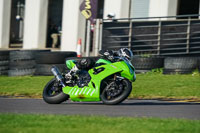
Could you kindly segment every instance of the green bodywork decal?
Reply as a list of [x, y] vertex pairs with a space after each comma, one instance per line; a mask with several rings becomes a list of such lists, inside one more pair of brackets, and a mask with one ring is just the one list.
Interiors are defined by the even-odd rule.
[[111, 64], [111, 62], [107, 60], [103, 59], [98, 59], [100, 60], [97, 60], [96, 64], [100, 63]]
[[66, 86], [68, 87], [63, 88], [63, 92], [69, 95], [70, 95], [70, 99], [73, 101], [100, 101], [99, 94], [99, 89], [100, 91], [99, 87], [101, 87], [96, 84], [97, 85], [95, 89], [91, 83], [92, 83], [91, 81], [88, 85], [88, 86], [81, 88], [80, 88], [77, 86], [72, 87]]

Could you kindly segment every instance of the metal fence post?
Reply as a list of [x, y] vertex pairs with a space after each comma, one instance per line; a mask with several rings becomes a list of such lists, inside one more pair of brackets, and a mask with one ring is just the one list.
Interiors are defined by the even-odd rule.
[[100, 28], [99, 31], [99, 50], [103, 49], [102, 48], [102, 41], [103, 37], [102, 39], [103, 29], [103, 21], [104, 20], [100, 19], [99, 28]]
[[189, 52], [190, 44], [190, 30], [191, 22], [191, 18], [189, 16], [188, 20], [187, 29], [187, 38], [186, 49], [186, 53], [188, 53], [189, 55], [190, 50]]
[[131, 49], [132, 35], [132, 22], [130, 18], [129, 20], [129, 37], [128, 44], [128, 48]]
[[91, 23], [88, 19], [87, 22], [87, 33], [86, 46], [86, 57], [90, 56], [90, 46], [91, 32], [91, 28], [90, 27]]
[[158, 25], [158, 37], [157, 50], [157, 55], [160, 55], [160, 51], [161, 37], [161, 30], [162, 22], [163, 21], [159, 20]]
[[98, 56], [99, 46], [99, 42], [100, 38], [99, 38], [100, 24], [100, 20], [98, 19], [96, 20], [95, 33], [95, 43], [94, 52], [95, 56]]

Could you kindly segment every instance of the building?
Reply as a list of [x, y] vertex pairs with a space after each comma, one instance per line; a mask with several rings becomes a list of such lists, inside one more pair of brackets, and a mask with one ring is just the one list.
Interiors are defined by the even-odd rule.
[[[51, 36], [53, 32], [54, 33], [59, 36], [60, 50], [65, 51], [76, 51], [77, 42], [80, 37], [84, 43], [85, 42], [86, 30], [86, 21], [79, 11], [79, 7], [83, 0], [0, 0], [0, 48], [4, 48], [21, 47], [24, 49], [42, 49], [48, 47], [52, 47], [52, 40]], [[116, 18], [158, 17], [161, 16], [172, 16], [188, 14], [199, 14], [200, 10], [200, 4], [199, 0], [194, 0], [190, 1], [186, 0], [98, 0], [98, 18], [106, 18], [108, 13], [114, 13]], [[54, 32], [55, 28], [57, 31]]]

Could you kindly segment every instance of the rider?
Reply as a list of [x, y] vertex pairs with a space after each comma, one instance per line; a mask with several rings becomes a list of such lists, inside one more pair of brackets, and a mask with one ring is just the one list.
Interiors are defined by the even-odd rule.
[[[133, 55], [132, 51], [126, 48], [121, 48], [121, 49], [117, 51], [109, 50], [105, 50], [107, 51], [100, 50], [99, 53], [102, 57], [103, 58], [112, 62], [114, 62], [116, 58], [117, 57], [121, 56], [125, 57], [129, 60], [131, 60], [133, 56]], [[99, 63], [97, 62], [96, 64], [93, 62], [89, 59], [82, 59], [76, 63], [77, 64], [72, 67], [74, 68], [71, 68], [70, 72], [69, 72], [64, 76], [68, 79], [71, 79], [72, 78], [72, 74], [75, 74], [79, 71], [77, 70], [87, 69], [93, 67], [94, 65], [95, 64], [95, 66], [105, 65], [103, 63]], [[68, 63], [70, 61], [67, 61], [67, 65]]]

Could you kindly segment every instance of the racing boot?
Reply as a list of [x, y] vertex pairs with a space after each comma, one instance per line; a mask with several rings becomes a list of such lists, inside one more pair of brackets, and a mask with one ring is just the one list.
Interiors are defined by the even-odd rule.
[[79, 70], [76, 65], [69, 71], [69, 72], [65, 74], [66, 82], [67, 83], [71, 83], [71, 81], [75, 75], [76, 75]]

